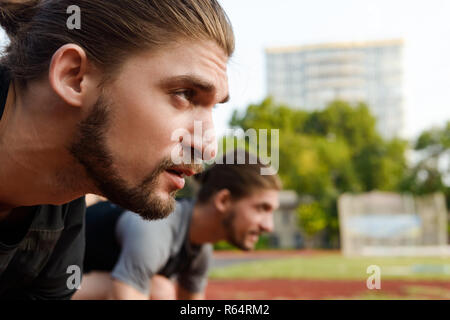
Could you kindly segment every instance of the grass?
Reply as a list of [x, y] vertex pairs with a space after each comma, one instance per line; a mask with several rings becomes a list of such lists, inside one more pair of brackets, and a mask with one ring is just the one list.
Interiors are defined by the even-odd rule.
[[418, 300], [441, 299], [450, 299], [450, 290], [442, 288], [426, 286], [416, 286], [405, 286], [406, 294], [399, 296], [399, 295], [384, 293], [382, 291], [378, 292], [372, 292], [365, 294], [361, 295], [357, 295], [350, 297], [341, 297], [337, 296], [328, 298], [334, 300], [385, 300]]
[[262, 260], [242, 263], [225, 267], [215, 268], [210, 271], [210, 278], [215, 279], [307, 279], [348, 280], [353, 279], [358, 280], [365, 279], [369, 276], [366, 272], [368, 266], [373, 265], [380, 266], [382, 279], [417, 280], [443, 280], [450, 281], [450, 258], [432, 258], [428, 257], [424, 258], [382, 258], [378, 257], [370, 258], [365, 257], [357, 258], [348, 258], [338, 254], [330, 254], [328, 255], [323, 255], [294, 258], [282, 258], [274, 260]]

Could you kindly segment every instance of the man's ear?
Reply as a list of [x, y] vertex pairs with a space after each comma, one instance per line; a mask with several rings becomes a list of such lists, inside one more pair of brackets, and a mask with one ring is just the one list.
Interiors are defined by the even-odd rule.
[[223, 213], [227, 212], [231, 204], [232, 199], [231, 198], [231, 194], [229, 190], [227, 189], [223, 189], [219, 191], [214, 195], [214, 204], [216, 208], [219, 212]]
[[86, 53], [80, 46], [73, 44], [66, 44], [58, 49], [54, 54], [51, 61], [49, 71], [49, 82], [55, 93], [69, 105], [77, 107], [82, 107], [84, 95], [86, 94], [83, 89], [82, 83], [86, 75], [88, 62]]

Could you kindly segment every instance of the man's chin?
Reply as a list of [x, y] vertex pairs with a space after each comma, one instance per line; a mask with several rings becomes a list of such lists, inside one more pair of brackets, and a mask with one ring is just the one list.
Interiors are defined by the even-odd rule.
[[251, 242], [242, 242], [234, 245], [238, 247], [238, 248], [244, 251], [251, 251], [255, 249], [256, 243]]
[[257, 236], [251, 235], [248, 240], [247, 238], [243, 245], [246, 249], [244, 250], [249, 251], [254, 250], [259, 240], [259, 236]]
[[247, 237], [240, 238], [233, 236], [228, 236], [227, 238], [227, 242], [232, 245], [241, 250], [246, 251], [251, 251], [255, 248], [257, 241], [255, 242], [251, 240]]
[[157, 220], [166, 218], [174, 211], [175, 207], [175, 199], [169, 196], [168, 199], [163, 199], [165, 200], [159, 199], [157, 200], [153, 198], [150, 204], [141, 210], [137, 211], [137, 212], [143, 219], [148, 220]]
[[174, 211], [176, 203], [175, 200], [175, 193], [157, 192], [151, 192], [145, 200], [141, 196], [141, 201], [133, 201], [136, 199], [127, 199], [127, 201], [122, 201], [125, 199], [121, 197], [119, 201], [112, 201], [124, 208], [133, 212], [140, 215], [144, 220], [158, 220], [163, 219], [170, 215]]

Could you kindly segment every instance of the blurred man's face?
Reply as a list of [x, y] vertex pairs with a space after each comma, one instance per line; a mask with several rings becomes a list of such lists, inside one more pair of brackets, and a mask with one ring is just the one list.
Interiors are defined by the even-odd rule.
[[[175, 166], [171, 158], [173, 150], [180, 146], [180, 138], [174, 139], [173, 132], [182, 129], [194, 136], [194, 121], [201, 121], [203, 131], [213, 130], [212, 111], [214, 105], [223, 101], [228, 95], [228, 86], [226, 64], [229, 57], [213, 42], [183, 41], [152, 52], [145, 52], [127, 59], [114, 81], [106, 85], [104, 93], [79, 125], [79, 133], [70, 148], [71, 152], [84, 167], [101, 194], [121, 206], [138, 213], [146, 219], [164, 218], [174, 209], [174, 193], [185, 185], [183, 175], [189, 175], [201, 170], [201, 165], [183, 165]], [[185, 148], [194, 148], [198, 155], [204, 155], [204, 150], [214, 139], [207, 141], [192, 138], [190, 142], [181, 142]]]
[[253, 249], [258, 241], [260, 233], [273, 231], [273, 211], [279, 207], [279, 190], [262, 189], [264, 190], [255, 191], [251, 196], [239, 200], [232, 203], [231, 207], [226, 217], [223, 222], [227, 235], [227, 241], [239, 248], [243, 250], [249, 250]]

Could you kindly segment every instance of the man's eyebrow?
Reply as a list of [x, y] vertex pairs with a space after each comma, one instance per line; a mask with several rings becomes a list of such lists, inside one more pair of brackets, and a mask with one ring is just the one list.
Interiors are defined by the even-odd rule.
[[264, 201], [260, 203], [260, 205], [266, 208], [269, 207], [271, 209], [273, 209], [274, 208], [271, 203], [267, 202], [264, 202]]
[[[210, 94], [214, 94], [217, 89], [215, 85], [199, 77], [194, 75], [182, 75], [180, 76], [176, 76], [165, 79], [160, 82], [160, 86], [164, 88], [169, 88], [177, 86], [186, 86], [196, 88], [196, 89]], [[222, 104], [228, 102], [230, 99], [229, 93], [223, 100], [218, 103]]]

